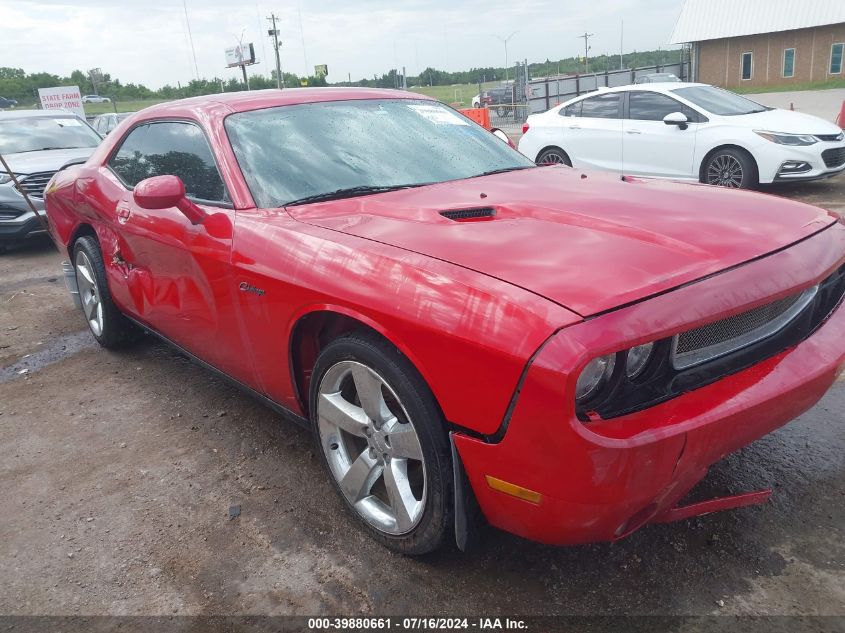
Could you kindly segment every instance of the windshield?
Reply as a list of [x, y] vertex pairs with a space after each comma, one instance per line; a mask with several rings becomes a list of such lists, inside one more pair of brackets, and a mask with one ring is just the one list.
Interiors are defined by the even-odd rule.
[[672, 90], [678, 95], [713, 114], [723, 116], [733, 116], [766, 111], [768, 108], [751, 100], [731, 92], [722, 89], [709, 86], [694, 86]]
[[101, 141], [100, 137], [87, 125], [76, 117], [33, 117], [31, 118], [10, 119], [0, 120], [0, 153], [7, 154], [36, 151], [48, 149], [84, 148], [95, 148]]
[[257, 205], [263, 208], [274, 208], [304, 199], [349, 189], [369, 189], [414, 186], [473, 177], [492, 171], [534, 167], [533, 163], [487, 131], [440, 103], [426, 100], [399, 99], [342, 101], [284, 106], [230, 115], [226, 120], [226, 128], [237, 159]]

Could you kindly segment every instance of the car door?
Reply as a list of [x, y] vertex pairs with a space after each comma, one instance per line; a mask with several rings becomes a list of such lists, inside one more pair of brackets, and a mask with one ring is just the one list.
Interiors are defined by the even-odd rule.
[[574, 167], [584, 167], [616, 172], [621, 169], [622, 146], [622, 123], [621, 119], [622, 109], [622, 93], [606, 93], [580, 100], [580, 112], [576, 114], [574, 110], [570, 116], [563, 117], [565, 144], [563, 148], [569, 155]]
[[[694, 160], [697, 130], [703, 117], [689, 107], [666, 94], [645, 90], [628, 91], [623, 124], [623, 169], [626, 174], [675, 178], [694, 178]], [[689, 122], [687, 126], [667, 125], [663, 120], [666, 115], [679, 112], [685, 114]]]
[[[126, 136], [109, 161], [108, 168], [125, 187], [116, 205], [116, 230], [122, 242], [119, 266], [123, 266], [129, 303], [134, 316], [190, 353], [247, 384], [253, 384], [251, 356], [245, 353], [238, 319], [235, 283], [231, 263], [234, 212], [205, 134], [197, 123], [188, 121], [153, 121], [136, 126]], [[203, 223], [194, 225], [176, 208], [146, 210], [135, 203], [132, 188], [142, 180], [159, 175], [176, 175], [184, 182], [187, 196], [207, 214]]]

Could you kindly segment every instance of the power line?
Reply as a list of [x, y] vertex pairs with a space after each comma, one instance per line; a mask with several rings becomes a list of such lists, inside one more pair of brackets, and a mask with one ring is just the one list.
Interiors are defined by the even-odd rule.
[[186, 19], [187, 28], [189, 40], [190, 45], [192, 53], [195, 70], [195, 75], [197, 80], [200, 80], [196, 55], [188, 13], [187, 7], [186, 0], [183, 0], [183, 6]]
[[[256, 15], [258, 30], [259, 35], [262, 31], [261, 14], [260, 5], [256, 2]], [[264, 63], [267, 61], [266, 48], [265, 40], [261, 37], [261, 45], [262, 57], [261, 62]]]
[[300, 33], [304, 60], [305, 66], [305, 75], [306, 77], [310, 75], [310, 69], [308, 63], [306, 48], [305, 43], [304, 32], [301, 13], [301, 9], [298, 7], [298, 13]]

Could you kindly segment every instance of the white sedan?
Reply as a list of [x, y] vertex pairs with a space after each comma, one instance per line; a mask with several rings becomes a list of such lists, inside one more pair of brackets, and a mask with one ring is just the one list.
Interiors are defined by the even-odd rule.
[[110, 103], [111, 99], [110, 98], [98, 95], [85, 95], [81, 98], [83, 103]]
[[571, 100], [544, 113], [530, 116], [524, 126], [518, 150], [539, 164], [561, 163], [576, 167], [615, 171], [625, 174], [693, 181], [738, 188], [753, 188], [759, 183], [783, 182], [826, 178], [845, 171], [845, 135], [835, 124], [810, 115], [766, 107], [739, 95], [709, 85], [673, 82], [604, 89]]

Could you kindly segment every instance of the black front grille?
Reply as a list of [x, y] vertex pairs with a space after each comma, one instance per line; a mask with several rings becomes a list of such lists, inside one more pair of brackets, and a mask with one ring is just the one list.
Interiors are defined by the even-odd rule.
[[51, 171], [49, 172], [42, 172], [29, 175], [19, 179], [20, 189], [28, 195], [37, 198], [43, 198], [45, 188], [50, 180], [56, 172]]
[[739, 338], [756, 330], [771, 322], [789, 310], [800, 298], [802, 294], [796, 294], [771, 303], [683, 333], [679, 335], [676, 350], [679, 354], [691, 352]]
[[753, 333], [753, 324], [764, 325], [766, 317], [775, 322], [779, 316], [789, 317], [777, 331], [723, 355], [687, 367], [677, 368], [673, 362], [673, 338], [656, 341], [651, 359], [643, 372], [633, 380], [625, 376], [626, 352], [619, 352], [616, 362], [616, 370], [608, 385], [591, 400], [577, 405], [577, 413], [584, 422], [593, 419], [593, 412], [603, 419], [610, 419], [645, 409], [707, 385], [772, 357], [808, 338], [830, 315], [842, 301], [845, 294], [845, 264], [815, 288], [717, 322], [678, 335], [678, 340], [690, 333], [684, 345], [709, 344], [716, 338], [726, 336], [722, 330], [728, 321], [733, 332], [745, 330]]
[[486, 218], [490, 218], [495, 216], [495, 210], [491, 208], [470, 208], [468, 209], [461, 209], [442, 211], [439, 213], [444, 217], [456, 221]]
[[845, 164], [845, 147], [838, 148], [834, 148], [828, 149], [822, 152], [822, 157], [825, 163], [828, 168], [836, 168]]

